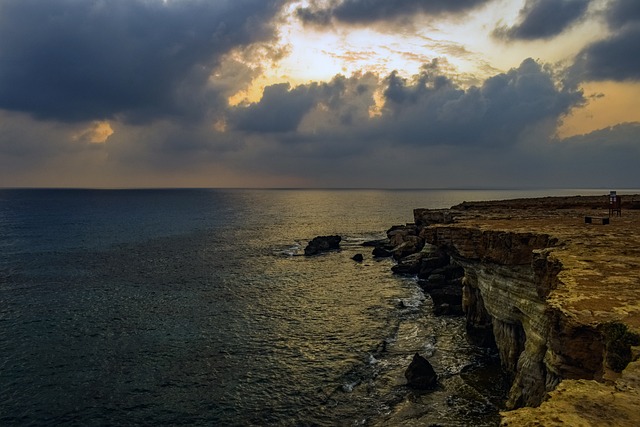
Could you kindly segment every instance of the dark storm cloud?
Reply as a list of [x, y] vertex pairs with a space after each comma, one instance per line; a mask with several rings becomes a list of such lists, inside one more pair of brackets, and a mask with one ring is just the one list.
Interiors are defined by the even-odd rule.
[[527, 0], [526, 4], [520, 12], [519, 23], [511, 28], [501, 27], [495, 30], [493, 34], [497, 37], [509, 40], [528, 40], [547, 39], [559, 35], [583, 16], [587, 9], [591, 0]]
[[590, 44], [577, 55], [575, 62], [568, 79], [574, 83], [587, 80], [606, 80], [625, 81], [629, 80], [636, 81], [640, 80], [640, 2], [636, 0], [618, 0], [612, 2], [606, 14], [611, 33], [607, 38]]
[[[356, 117], [360, 120], [367, 115], [367, 110], [373, 102], [372, 98], [375, 87], [375, 79], [371, 73], [348, 78], [338, 75], [329, 82], [325, 83], [312, 83], [291, 88], [290, 84], [277, 84], [266, 87], [260, 101], [249, 105], [233, 109], [230, 113], [230, 122], [235, 130], [254, 133], [284, 133], [297, 131], [302, 121], [306, 118], [313, 116], [311, 120], [326, 129], [326, 125], [335, 123], [336, 127], [352, 125]], [[331, 112], [331, 117], [326, 116], [323, 112]]]
[[158, 116], [198, 114], [206, 100], [204, 91], [210, 72], [222, 55], [235, 47], [272, 37], [270, 21], [283, 1], [241, 0], [230, 2], [197, 0], [164, 2], [160, 0], [0, 0], [0, 108], [28, 113], [37, 118], [67, 121], [77, 121], [118, 117], [136, 121], [148, 121]]
[[375, 22], [390, 21], [405, 17], [410, 17], [416, 14], [432, 15], [432, 16], [464, 13], [493, 0], [398, 0], [394, 1], [382, 0], [343, 0], [332, 2], [329, 7], [324, 4], [313, 4], [307, 8], [300, 8], [297, 12], [298, 17], [305, 22], [321, 25], [328, 25], [332, 19], [347, 23], [360, 24], [366, 24]]
[[640, 146], [637, 142], [640, 129], [640, 123], [624, 123], [594, 131], [587, 134], [575, 136], [538, 147], [540, 154], [549, 169], [549, 177], [559, 182], [582, 187], [591, 186], [595, 188], [608, 185], [612, 187], [628, 188], [632, 186], [637, 186], [640, 181], [640, 170], [637, 166], [637, 160], [640, 156]]
[[[268, 87], [261, 101], [238, 109], [233, 120], [235, 130], [255, 134], [261, 132], [290, 132], [297, 145], [317, 144], [314, 155], [323, 156], [322, 150], [336, 150], [335, 144], [358, 145], [358, 149], [372, 149], [377, 144], [390, 143], [401, 145], [432, 146], [469, 146], [502, 147], [514, 144], [530, 129], [550, 123], [555, 124], [574, 107], [585, 102], [582, 93], [558, 88], [551, 72], [532, 59], [526, 59], [519, 67], [486, 80], [481, 86], [463, 89], [441, 71], [437, 60], [423, 66], [421, 73], [411, 78], [403, 78], [395, 71], [385, 78], [373, 81], [371, 76], [336, 78], [331, 83], [303, 85], [291, 90], [286, 84]], [[384, 104], [372, 115], [373, 95], [376, 91], [381, 94]], [[362, 87], [362, 96], [357, 95], [357, 87]], [[352, 141], [366, 141], [363, 145]], [[362, 84], [357, 83], [358, 78], [362, 79]]]
[[610, 7], [607, 13], [607, 17], [609, 24], [612, 28], [618, 28], [630, 22], [636, 21], [640, 21], [640, 2], [636, 0], [614, 0], [610, 5]]
[[628, 147], [632, 148], [636, 151], [640, 151], [640, 145], [637, 143], [640, 132], [640, 123], [622, 123], [617, 125], [594, 131], [588, 134], [578, 135], [564, 139], [562, 143], [569, 144], [576, 144], [589, 145], [592, 147], [600, 147], [605, 149], [612, 149], [618, 147]]
[[288, 83], [284, 83], [265, 87], [261, 101], [239, 109], [237, 115], [232, 119], [236, 129], [252, 132], [286, 132], [295, 131], [304, 116], [319, 100], [319, 87], [316, 83], [308, 86], [302, 86], [292, 89]]
[[537, 125], [550, 121], [556, 122], [572, 108], [584, 101], [581, 93], [561, 89], [556, 86], [551, 73], [532, 59], [527, 59], [517, 68], [488, 79], [480, 86], [463, 90], [446, 77], [438, 74], [437, 63], [432, 63], [411, 81], [400, 79], [395, 73], [387, 78], [385, 113], [380, 119], [383, 123], [382, 128], [388, 130], [398, 140], [416, 144], [504, 146], [515, 143], [525, 131]]
[[633, 80], [640, 80], [640, 21], [632, 25], [627, 25], [621, 30], [607, 39], [591, 44], [578, 56], [575, 69], [581, 71], [581, 80], [614, 80], [618, 81]]

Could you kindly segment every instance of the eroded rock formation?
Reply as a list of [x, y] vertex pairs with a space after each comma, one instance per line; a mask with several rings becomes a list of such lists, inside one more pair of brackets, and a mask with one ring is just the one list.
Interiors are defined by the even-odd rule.
[[[458, 276], [462, 308], [466, 316], [468, 337], [474, 344], [497, 347], [504, 368], [512, 378], [507, 408], [538, 407], [563, 380], [593, 381], [606, 385], [620, 376], [635, 357], [634, 346], [640, 345], [640, 243], [640, 211], [626, 211], [621, 218], [612, 218], [610, 226], [584, 224], [584, 215], [606, 215], [606, 197], [574, 197], [534, 199], [499, 202], [465, 203], [449, 210], [414, 210], [416, 233], [405, 234], [422, 240], [431, 253], [444, 253], [449, 268], [464, 272]], [[408, 260], [406, 252], [400, 257], [396, 272], [418, 274], [429, 258], [424, 251], [416, 252]], [[446, 279], [441, 266], [423, 271], [423, 287], [428, 292]], [[571, 383], [571, 391], [583, 383]], [[633, 420], [640, 423], [640, 414]]]

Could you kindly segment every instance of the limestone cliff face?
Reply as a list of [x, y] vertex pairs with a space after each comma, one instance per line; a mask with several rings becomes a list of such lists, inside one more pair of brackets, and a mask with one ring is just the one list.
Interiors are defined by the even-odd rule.
[[581, 323], [548, 301], [549, 294], [561, 284], [559, 274], [563, 267], [562, 262], [553, 253], [562, 242], [546, 233], [508, 231], [454, 222], [455, 213], [432, 212], [427, 216], [425, 211], [417, 211], [416, 224], [421, 224], [420, 235], [428, 243], [445, 250], [451, 256], [451, 262], [464, 268], [463, 308], [467, 319], [467, 329], [470, 340], [479, 345], [497, 345], [504, 369], [511, 375], [513, 381], [506, 406], [510, 409], [525, 406], [539, 406], [548, 394], [564, 379], [601, 380], [606, 370], [621, 371], [632, 357], [617, 366], [612, 362], [631, 347], [621, 343], [620, 339], [611, 337], [616, 327]]
[[539, 405], [548, 390], [555, 386], [559, 381], [553, 369], [546, 368], [545, 356], [547, 352], [551, 319], [544, 299], [553, 285], [553, 275], [548, 271], [553, 268], [553, 262], [548, 262], [544, 248], [554, 245], [556, 241], [548, 236], [529, 233], [512, 233], [454, 226], [425, 227], [423, 234], [428, 242], [447, 249], [455, 263], [463, 267], [465, 271], [463, 297], [463, 305], [467, 318], [470, 338], [480, 344], [490, 344], [493, 340], [498, 348], [503, 366], [512, 376], [513, 383], [507, 403], [509, 407]]
[[[512, 383], [507, 402], [508, 409], [518, 409], [502, 413], [502, 426], [572, 425], [640, 425], [640, 413], [637, 408], [640, 371], [640, 216], [640, 195], [626, 195], [625, 200], [634, 202], [623, 207], [622, 215], [609, 218], [607, 225], [595, 225], [586, 218], [607, 216], [607, 196], [578, 196], [463, 203], [448, 210], [414, 209], [416, 233], [432, 253], [442, 252], [446, 256], [437, 258], [463, 268], [463, 280], [449, 282], [447, 287], [463, 286], [461, 307], [467, 318], [467, 336], [474, 344], [497, 347], [505, 370], [511, 375]], [[434, 259], [424, 256], [418, 264], [405, 270], [425, 276], [428, 292], [435, 277], [443, 276], [428, 266]]]

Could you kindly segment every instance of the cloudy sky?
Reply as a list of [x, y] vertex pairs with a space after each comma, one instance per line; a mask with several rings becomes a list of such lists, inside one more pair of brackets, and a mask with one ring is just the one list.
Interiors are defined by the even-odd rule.
[[640, 0], [44, 0], [0, 0], [0, 187], [375, 187], [398, 188], [555, 187], [640, 188]]

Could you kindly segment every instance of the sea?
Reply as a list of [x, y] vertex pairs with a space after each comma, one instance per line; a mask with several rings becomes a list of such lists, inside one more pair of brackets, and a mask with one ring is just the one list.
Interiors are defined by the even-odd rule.
[[[363, 242], [382, 238], [392, 225], [413, 222], [413, 208], [445, 208], [464, 201], [555, 195], [608, 194], [603, 190], [338, 190], [144, 189], [138, 190], [0, 189], [0, 426], [180, 426], [379, 426], [394, 425], [497, 426], [507, 387], [496, 353], [467, 344], [462, 317], [434, 317], [431, 302], [413, 278], [392, 275], [393, 259], [375, 259]], [[403, 373], [416, 352], [428, 358], [439, 376], [439, 387], [430, 392], [408, 389]], [[342, 235], [341, 250], [305, 258], [304, 246], [316, 235]], [[356, 253], [365, 255], [362, 264], [351, 260]]]

